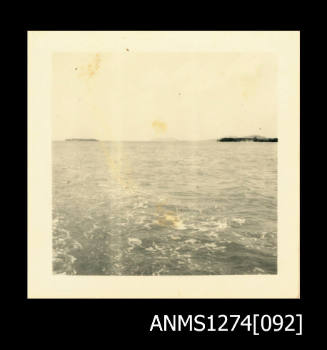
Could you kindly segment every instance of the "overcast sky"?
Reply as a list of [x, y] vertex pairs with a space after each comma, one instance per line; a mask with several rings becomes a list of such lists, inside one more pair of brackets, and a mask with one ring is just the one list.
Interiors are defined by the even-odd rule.
[[53, 58], [53, 140], [69, 138], [94, 138], [102, 140], [149, 140], [159, 138], [174, 138], [184, 140], [200, 140], [228, 136], [262, 135], [269, 137], [277, 137], [277, 63], [274, 55], [267, 53], [247, 54], [225, 53], [135, 53], [127, 50], [125, 52], [112, 54], [108, 53], [87, 54], [69, 53], [55, 54]]

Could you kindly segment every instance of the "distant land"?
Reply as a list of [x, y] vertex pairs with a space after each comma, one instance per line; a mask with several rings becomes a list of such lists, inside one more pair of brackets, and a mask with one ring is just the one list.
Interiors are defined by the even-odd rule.
[[[107, 142], [210, 142], [266, 142], [278, 142], [278, 138], [270, 138], [262, 136], [254, 135], [255, 136], [235, 137], [226, 137], [215, 139], [192, 140], [183, 139], [169, 138], [155, 138], [148, 140], [100, 140], [93, 138], [70, 138], [63, 140], [65, 141], [86, 142], [84, 141], [93, 142], [100, 142], [98, 141]], [[61, 140], [56, 140], [59, 141]]]
[[218, 139], [217, 138], [217, 142], [278, 142], [278, 138], [268, 138], [261, 136], [254, 135], [256, 136], [238, 137], [226, 137]]
[[91, 139], [93, 138], [88, 139], [80, 138], [68, 138], [70, 139], [65, 139], [65, 141], [99, 141], [96, 139]]

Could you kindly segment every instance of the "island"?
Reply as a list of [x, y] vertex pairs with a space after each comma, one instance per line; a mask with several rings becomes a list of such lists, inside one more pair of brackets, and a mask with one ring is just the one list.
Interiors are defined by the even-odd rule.
[[217, 142], [278, 142], [278, 138], [269, 138], [261, 136], [249, 136], [247, 137], [226, 137], [218, 139], [217, 138]]
[[97, 141], [95, 142], [99, 141], [96, 139], [91, 139], [93, 138], [88, 139], [80, 138], [70, 138], [65, 140], [66, 141]]

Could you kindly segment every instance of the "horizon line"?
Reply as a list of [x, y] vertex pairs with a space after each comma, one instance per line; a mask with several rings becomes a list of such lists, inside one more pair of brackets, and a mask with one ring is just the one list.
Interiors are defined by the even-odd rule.
[[102, 142], [176, 142], [174, 141], [181, 142], [188, 142], [209, 141], [214, 141], [218, 140], [222, 138], [230, 137], [235, 138], [252, 137], [254, 136], [268, 138], [277, 138], [277, 136], [269, 136], [255, 135], [252, 135], [248, 136], [222, 136], [214, 138], [198, 139], [179, 139], [175, 138], [157, 139], [153, 139], [131, 140], [122, 139], [121, 140], [115, 139], [99, 139], [91, 137], [73, 137], [62, 139], [53, 139], [50, 141], [58, 141], [77, 140], [94, 140]]
[[102, 142], [173, 142], [178, 141], [176, 142], [201, 141], [210, 141], [219, 139], [220, 138], [202, 139], [175, 139], [159, 140], [161, 139], [155, 140], [115, 140], [105, 139], [87, 138], [70, 138], [66, 139], [52, 139], [52, 141], [66, 141], [71, 139], [76, 140], [86, 140], [90, 139]]

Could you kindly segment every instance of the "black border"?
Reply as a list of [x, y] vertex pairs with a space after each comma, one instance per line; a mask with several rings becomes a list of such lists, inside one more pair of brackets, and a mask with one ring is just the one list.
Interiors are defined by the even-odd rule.
[[[24, 314], [22, 321], [28, 323], [31, 313], [36, 321], [38, 332], [49, 333], [50, 329], [60, 320], [60, 329], [64, 329], [70, 332], [85, 330], [99, 334], [121, 335], [146, 336], [185, 335], [229, 337], [237, 334], [208, 332], [192, 333], [183, 332], [150, 333], [149, 328], [154, 314], [184, 314], [230, 314], [234, 313], [244, 315], [248, 313], [275, 314], [301, 313], [304, 317], [303, 326], [303, 333], [306, 333], [305, 310], [305, 300], [307, 292], [305, 286], [307, 280], [304, 262], [305, 250], [308, 239], [300, 231], [300, 299], [27, 299], [27, 226], [28, 222], [27, 203], [28, 199], [27, 188], [27, 168], [28, 164], [27, 149], [27, 87], [28, 83], [27, 72], [27, 31], [36, 30], [73, 30], [89, 31], [100, 30], [189, 30], [195, 31], [222, 30], [234, 31], [238, 30], [257, 31], [300, 31], [300, 75], [301, 125], [302, 125], [304, 90], [303, 85], [305, 60], [304, 55], [304, 44], [305, 32], [303, 26], [298, 24], [282, 24], [277, 26], [264, 24], [258, 25], [225, 25], [218, 29], [216, 25], [206, 24], [197, 29], [191, 26], [164, 25], [159, 29], [154, 29], [152, 25], [136, 25], [128, 24], [111, 27], [107, 25], [84, 25], [80, 26], [44, 24], [29, 24], [24, 26], [22, 31], [23, 43], [22, 47], [25, 60], [23, 74], [26, 78], [25, 91], [24, 97], [26, 102], [26, 116], [23, 127], [25, 131], [22, 136], [26, 146], [26, 152], [22, 163], [26, 165], [25, 200], [26, 208], [24, 216], [26, 224], [25, 228], [26, 232], [21, 254], [24, 266], [21, 290], [21, 298]], [[302, 150], [303, 128], [301, 127], [300, 134], [301, 142], [300, 155], [301, 159], [300, 163], [301, 183], [303, 171]], [[303, 198], [301, 190], [300, 195], [301, 214], [303, 210]], [[284, 336], [293, 334], [267, 334], [266, 335]], [[105, 323], [99, 322], [101, 316], [105, 318]], [[301, 215], [301, 229], [303, 222]]]

